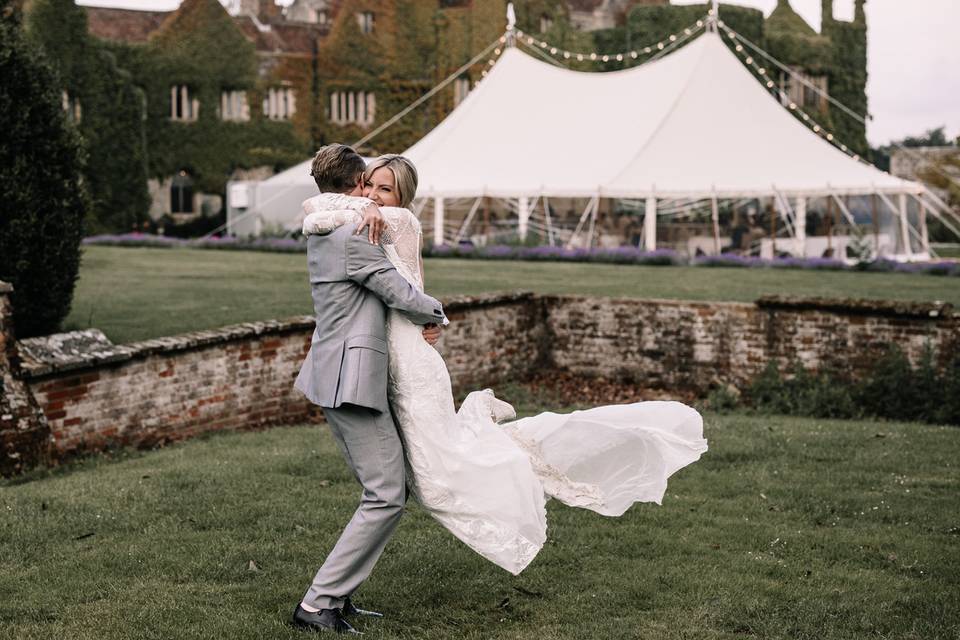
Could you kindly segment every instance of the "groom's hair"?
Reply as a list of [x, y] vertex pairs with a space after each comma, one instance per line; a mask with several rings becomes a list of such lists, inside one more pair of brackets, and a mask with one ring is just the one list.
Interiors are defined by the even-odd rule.
[[365, 163], [361, 156], [351, 147], [343, 144], [330, 144], [319, 149], [312, 162], [310, 174], [314, 179], [320, 191], [325, 192], [347, 193], [353, 190], [360, 178], [365, 168]]

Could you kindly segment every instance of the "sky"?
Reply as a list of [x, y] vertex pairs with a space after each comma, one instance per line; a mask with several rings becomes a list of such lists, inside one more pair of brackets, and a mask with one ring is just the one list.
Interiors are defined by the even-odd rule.
[[[956, 28], [960, 21], [960, 0], [866, 0], [868, 32], [868, 103], [873, 120], [868, 122], [867, 133], [869, 142], [875, 146], [941, 126], [946, 126], [947, 136], [952, 139], [960, 135], [960, 47]], [[177, 7], [180, 0], [77, 0], [80, 5], [111, 6], [148, 10], [169, 10]], [[790, 0], [793, 8], [819, 31], [821, 0]], [[834, 0], [836, 19], [852, 20], [854, 0]], [[736, 0], [735, 4], [762, 9], [767, 16], [777, 4], [777, 0]], [[672, 0], [672, 4], [696, 4], [703, 0]], [[288, 4], [290, 0], [281, 0], [280, 4]]]

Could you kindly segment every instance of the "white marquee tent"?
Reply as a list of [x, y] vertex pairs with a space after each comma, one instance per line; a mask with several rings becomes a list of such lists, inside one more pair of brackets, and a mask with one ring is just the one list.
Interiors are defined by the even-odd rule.
[[[644, 244], [655, 249], [657, 199], [713, 199], [715, 215], [717, 198], [776, 198], [778, 208], [793, 219], [794, 238], [802, 256], [807, 197], [833, 197], [842, 209], [841, 196], [877, 194], [901, 221], [899, 231], [906, 240], [913, 231], [906, 214], [908, 197], [919, 204], [923, 216], [927, 208], [924, 185], [896, 178], [848, 155], [801, 123], [763, 87], [712, 30], [672, 53], [636, 68], [604, 73], [577, 72], [538, 60], [515, 47], [507, 47], [488, 75], [444, 121], [405, 152], [421, 173], [418, 200], [433, 199], [435, 242], [443, 242], [444, 200], [485, 197], [516, 199], [521, 236], [530, 213], [530, 201], [540, 197], [593, 199], [606, 198], [646, 199]], [[256, 185], [246, 216], [272, 225], [294, 226], [300, 201], [316, 193], [307, 161]], [[918, 244], [926, 250], [925, 225], [920, 225], [924, 236]], [[906, 258], [911, 258], [910, 240], [905, 241]]]

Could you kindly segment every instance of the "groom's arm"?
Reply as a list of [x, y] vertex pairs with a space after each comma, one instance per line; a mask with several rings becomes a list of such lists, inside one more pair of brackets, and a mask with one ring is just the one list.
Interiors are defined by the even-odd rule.
[[362, 236], [350, 235], [345, 244], [347, 277], [375, 294], [388, 306], [402, 313], [416, 324], [448, 324], [440, 302], [416, 289], [398, 272], [379, 245], [371, 245]]

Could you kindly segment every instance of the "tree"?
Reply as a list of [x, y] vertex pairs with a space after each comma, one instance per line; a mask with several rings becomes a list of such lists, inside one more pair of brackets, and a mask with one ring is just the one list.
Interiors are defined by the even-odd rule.
[[41, 52], [23, 38], [17, 2], [0, 0], [0, 125], [0, 238], [0, 279], [13, 283], [14, 320], [19, 338], [56, 332], [69, 311], [79, 266], [84, 217], [88, 209], [88, 199], [81, 176], [84, 159], [81, 140], [64, 114], [59, 80]]

